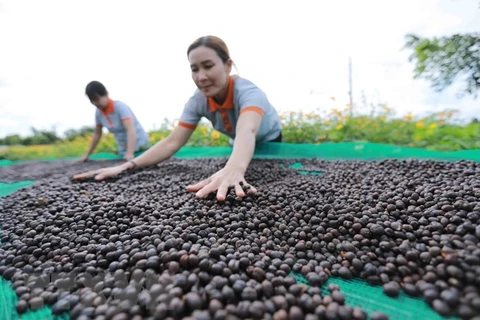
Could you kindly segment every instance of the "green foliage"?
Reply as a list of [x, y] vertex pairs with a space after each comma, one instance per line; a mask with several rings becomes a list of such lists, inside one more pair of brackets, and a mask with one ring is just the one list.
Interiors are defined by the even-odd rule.
[[432, 82], [432, 87], [439, 91], [443, 90], [457, 80], [461, 79], [465, 85], [458, 94], [463, 95], [468, 94], [477, 97], [477, 93], [480, 89], [480, 33], [471, 33], [469, 34], [455, 34], [450, 36], [436, 37], [431, 39], [423, 38], [413, 34], [407, 34], [405, 48], [413, 49], [413, 52], [409, 58], [410, 61], [415, 61], [414, 78], [423, 78]]
[[5, 137], [0, 139], [0, 145], [14, 146], [15, 145], [22, 145], [23, 143], [23, 138], [18, 135], [9, 135]]
[[[475, 149], [480, 149], [480, 123], [476, 121], [462, 125], [455, 122], [453, 118], [455, 111], [449, 110], [432, 114], [421, 119], [409, 114], [402, 118], [395, 117], [393, 110], [382, 104], [368, 115], [356, 114], [349, 108], [342, 110], [332, 110], [330, 114], [322, 115], [315, 113], [289, 112], [281, 114], [283, 129], [283, 141], [287, 143], [298, 143], [315, 144], [337, 142], [370, 142], [441, 151], [451, 151]], [[76, 136], [72, 141], [64, 140], [49, 145], [15, 146], [0, 150], [0, 159], [15, 160], [33, 160], [51, 158], [79, 157], [85, 153], [92, 139], [90, 134], [89, 136]], [[201, 122], [188, 141], [187, 146], [228, 146], [228, 137], [213, 129], [209, 123]], [[174, 127], [174, 123], [164, 123], [160, 128], [149, 133], [150, 142], [153, 144], [166, 138]], [[105, 134], [94, 153], [115, 152], [116, 144], [112, 134]]]
[[64, 140], [67, 141], [72, 141], [79, 137], [88, 137], [92, 135], [94, 131], [94, 128], [89, 126], [85, 126], [78, 129], [71, 129], [67, 130], [64, 134], [65, 138], [63, 140], [60, 136], [59, 137], [54, 129], [50, 130], [39, 130], [33, 127], [31, 129], [32, 134], [25, 137], [16, 134], [14, 135], [10, 135], [0, 139], [0, 145], [12, 146], [21, 145], [51, 145]]
[[53, 144], [62, 140], [57, 134], [54, 130], [48, 130], [42, 131], [33, 127], [31, 128], [32, 134], [24, 138], [18, 135], [10, 135], [0, 140], [0, 145], [14, 146], [15, 145], [27, 145], [25, 146], [34, 145], [38, 145]]
[[93, 134], [94, 130], [94, 128], [89, 126], [85, 126], [78, 129], [71, 129], [66, 131], [64, 135], [65, 135], [65, 140], [69, 141], [73, 141], [75, 138], [80, 137], [87, 137]]

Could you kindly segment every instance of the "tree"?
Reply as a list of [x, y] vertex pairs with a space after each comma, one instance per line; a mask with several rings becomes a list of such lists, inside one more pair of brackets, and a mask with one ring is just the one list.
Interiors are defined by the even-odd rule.
[[93, 135], [94, 131], [94, 127], [88, 126], [84, 126], [79, 129], [71, 129], [67, 130], [64, 134], [66, 140], [71, 141], [72, 141], [77, 137], [82, 136], [80, 137], [85, 137]]
[[57, 135], [56, 131], [53, 129], [49, 131], [47, 130], [39, 130], [33, 127], [31, 127], [31, 131], [34, 134], [23, 139], [22, 144], [25, 145], [42, 145], [53, 144], [56, 142], [62, 141], [61, 140]]
[[413, 34], [407, 34], [405, 48], [413, 49], [413, 52], [409, 58], [409, 61], [415, 61], [414, 78], [423, 78], [431, 81], [432, 87], [437, 91], [442, 91], [456, 81], [461, 80], [465, 86], [458, 92], [460, 96], [468, 95], [472, 95], [477, 99], [477, 94], [480, 89], [480, 33], [470, 33], [468, 34], [454, 34], [450, 36], [436, 37], [431, 39], [423, 38]]
[[15, 134], [16, 135], [9, 135], [4, 138], [3, 141], [4, 144], [9, 146], [20, 145], [22, 144], [23, 140], [20, 136]]

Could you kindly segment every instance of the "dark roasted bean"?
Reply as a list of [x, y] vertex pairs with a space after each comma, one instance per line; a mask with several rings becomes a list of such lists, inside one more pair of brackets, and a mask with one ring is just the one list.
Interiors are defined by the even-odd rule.
[[[72, 164], [67, 162], [22, 164], [0, 169], [0, 180], [33, 178], [37, 184], [0, 199], [0, 240], [0, 274], [11, 283], [20, 301], [15, 306], [20, 313], [50, 305], [55, 315], [69, 310], [75, 318], [120, 319], [172, 319], [176, 318], [223, 319], [227, 318], [280, 319], [366, 319], [366, 313], [360, 308], [350, 309], [339, 286], [329, 284], [330, 293], [322, 297], [320, 289], [332, 275], [346, 279], [360, 278], [373, 285], [382, 285], [385, 294], [396, 297], [402, 288], [409, 295], [423, 297], [438, 313], [471, 318], [480, 311], [480, 294], [478, 281], [480, 222], [480, 165], [471, 161], [437, 162], [428, 160], [338, 161], [301, 159], [306, 170], [323, 171], [323, 176], [300, 175], [288, 166], [297, 160], [253, 160], [246, 174], [246, 180], [260, 188], [260, 193], [240, 199], [230, 190], [225, 203], [218, 202], [213, 193], [203, 200], [185, 192], [183, 183], [201, 179], [225, 165], [220, 159], [188, 160], [170, 159], [162, 165], [132, 170], [104, 182], [68, 180], [70, 173], [121, 162]], [[311, 287], [295, 282], [292, 271], [304, 276]], [[42, 274], [54, 273], [55, 279], [50, 282]], [[384, 315], [377, 313], [372, 318], [384, 319]]]

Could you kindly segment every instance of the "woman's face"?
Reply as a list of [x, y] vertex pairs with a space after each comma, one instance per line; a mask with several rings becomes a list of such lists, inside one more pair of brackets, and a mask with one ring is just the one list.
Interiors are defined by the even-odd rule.
[[91, 99], [91, 103], [101, 110], [105, 110], [108, 106], [108, 96], [96, 96], [92, 101]]
[[228, 90], [228, 82], [232, 63], [229, 59], [225, 64], [218, 55], [215, 50], [204, 46], [201, 46], [189, 52], [189, 57], [192, 73], [192, 78], [199, 90], [207, 97], [213, 97], [221, 100], [225, 98]]

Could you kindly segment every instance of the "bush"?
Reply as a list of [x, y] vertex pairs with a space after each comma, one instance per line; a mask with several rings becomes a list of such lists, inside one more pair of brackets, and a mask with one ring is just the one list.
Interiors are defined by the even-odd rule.
[[[455, 111], [446, 111], [435, 113], [423, 118], [418, 118], [410, 114], [403, 118], [395, 118], [392, 110], [383, 105], [378, 112], [368, 115], [354, 114], [350, 108], [342, 110], [332, 110], [329, 114], [294, 112], [281, 113], [281, 118], [283, 125], [283, 141], [289, 143], [298, 143], [317, 144], [327, 142], [349, 142], [356, 141], [389, 144], [408, 147], [422, 148], [439, 151], [453, 151], [480, 148], [480, 125], [477, 121], [464, 125], [456, 124], [453, 118]], [[19, 146], [8, 147], [0, 151], [0, 158], [11, 160], [32, 160], [48, 158], [80, 157], [87, 151], [92, 136], [76, 136], [72, 141], [65, 140], [49, 145]], [[186, 146], [228, 146], [228, 138], [211, 127], [210, 123], [201, 122], [188, 142]], [[112, 134], [105, 134], [94, 153], [106, 152], [111, 153], [116, 151], [116, 143]], [[152, 145], [168, 136], [175, 124], [164, 124], [160, 129], [149, 133]]]

